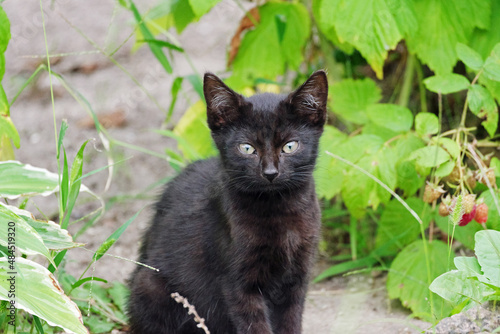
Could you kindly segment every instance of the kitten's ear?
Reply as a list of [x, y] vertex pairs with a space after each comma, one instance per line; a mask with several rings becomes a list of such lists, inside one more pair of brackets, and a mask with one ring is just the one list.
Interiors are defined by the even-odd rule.
[[326, 122], [327, 112], [326, 110], [328, 93], [328, 83], [326, 73], [322, 70], [320, 70], [315, 72], [309, 77], [307, 81], [294, 92], [289, 95], [289, 102], [292, 106], [295, 114], [301, 117], [307, 118], [307, 119], [311, 124], [321, 126]]
[[204, 94], [207, 106], [207, 121], [211, 130], [217, 130], [232, 122], [238, 118], [239, 108], [242, 103], [242, 97], [227, 86], [214, 74], [207, 72], [204, 76]]

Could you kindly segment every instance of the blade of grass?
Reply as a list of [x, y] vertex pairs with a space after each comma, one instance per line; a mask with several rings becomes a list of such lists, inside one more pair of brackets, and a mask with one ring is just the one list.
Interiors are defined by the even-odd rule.
[[172, 85], [171, 91], [172, 99], [168, 112], [166, 121], [168, 122], [170, 119], [173, 113], [174, 108], [176, 103], [179, 91], [182, 85], [183, 79], [183, 77], [176, 77]]
[[157, 45], [161, 47], [166, 47], [166, 48], [181, 52], [184, 52], [184, 49], [178, 46], [163, 40], [156, 39], [152, 38], [154, 39], [146, 39], [136, 41], [138, 42], [144, 42], [149, 44], [150, 43]]
[[33, 315], [33, 319], [36, 327], [37, 332], [41, 334], [45, 334], [44, 333], [43, 327], [40, 320], [38, 316]]
[[[148, 28], [144, 22], [144, 21], [132, 0], [130, 0], [130, 7], [129, 7], [133, 14], [142, 33], [146, 40], [153, 40], [155, 39], [153, 35]], [[173, 72], [172, 68], [167, 58], [163, 52], [161, 47], [153, 43], [148, 43], [148, 45], [154, 55], [166, 71], [170, 74]]]

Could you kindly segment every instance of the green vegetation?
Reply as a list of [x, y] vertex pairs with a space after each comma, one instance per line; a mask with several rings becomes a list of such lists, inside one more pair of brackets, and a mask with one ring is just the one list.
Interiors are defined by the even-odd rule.
[[[492, 0], [471, 1], [467, 0], [305, 0], [301, 1], [265, 1], [246, 13], [228, 48], [227, 84], [246, 96], [264, 90], [280, 91], [295, 86], [316, 69], [327, 68], [330, 82], [329, 102], [330, 118], [320, 144], [320, 153], [315, 178], [323, 209], [324, 237], [320, 251], [333, 259], [348, 259], [331, 267], [319, 275], [315, 281], [352, 271], [384, 270], [388, 272], [387, 287], [390, 298], [397, 298], [417, 316], [434, 324], [443, 318], [485, 302], [499, 300], [500, 226], [499, 182], [500, 174], [498, 112], [500, 97], [500, 2]], [[90, 191], [83, 183], [82, 166], [86, 142], [81, 146], [70, 167], [63, 142], [67, 124], [56, 125], [56, 149], [59, 169], [57, 174], [17, 162], [0, 162], [0, 197], [7, 199], [55, 193], [59, 202], [59, 224], [34, 219], [30, 212], [0, 202], [0, 253], [9, 256], [8, 222], [15, 222], [18, 241], [15, 268], [39, 298], [27, 294], [18, 296], [16, 329], [20, 332], [55, 332], [57, 327], [76, 333], [85, 333], [80, 312], [93, 314], [84, 321], [93, 333], [104, 333], [125, 324], [124, 305], [126, 287], [115, 282], [108, 289], [100, 285], [101, 279], [83, 274], [77, 279], [66, 273], [61, 265], [67, 251], [80, 246], [66, 231], [80, 193]], [[169, 124], [184, 82], [189, 82], [199, 96], [172, 130], [157, 130], [158, 134], [176, 139], [179, 151], [162, 154], [114, 139], [100, 124], [90, 104], [58, 74], [51, 71], [50, 62], [37, 68], [30, 80], [42, 71], [48, 71], [93, 117], [97, 131], [111, 153], [113, 147], [122, 146], [145, 152], [166, 160], [178, 171], [189, 162], [216, 154], [207, 128], [200, 72], [192, 65], [192, 74], [173, 79], [171, 106], [158, 106], [165, 114], [165, 123]], [[148, 13], [141, 13], [132, 0], [119, 0], [120, 5], [129, 11], [137, 26], [135, 48], [147, 45], [167, 74], [173, 74], [172, 53], [180, 53], [192, 64], [189, 56], [170, 31], [174, 28], [179, 33], [211, 10], [220, 0], [203, 1], [193, 0], [162, 1]], [[13, 145], [19, 148], [19, 135], [9, 116], [9, 101], [0, 85], [0, 161], [14, 160]], [[0, 6], [0, 83], [6, 66], [3, 54], [10, 39], [9, 20]], [[94, 254], [93, 263], [100, 259], [135, 218], [136, 214], [105, 241]], [[0, 272], [0, 307], [8, 311], [6, 269]], [[105, 209], [104, 202], [101, 209], [88, 215], [82, 230], [96, 222]], [[475, 250], [477, 258], [455, 257], [456, 248]], [[40, 254], [49, 261], [48, 270], [26, 256]], [[7, 329], [7, 315], [0, 315], [0, 329]], [[0, 260], [7, 268], [11, 259], [3, 256]], [[95, 47], [117, 65], [112, 56]]]

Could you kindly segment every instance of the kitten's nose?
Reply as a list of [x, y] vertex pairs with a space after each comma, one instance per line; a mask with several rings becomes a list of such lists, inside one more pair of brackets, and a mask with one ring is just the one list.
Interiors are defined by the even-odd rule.
[[271, 182], [277, 177], [279, 173], [277, 169], [274, 166], [270, 165], [271, 166], [266, 167], [263, 172], [263, 176]]

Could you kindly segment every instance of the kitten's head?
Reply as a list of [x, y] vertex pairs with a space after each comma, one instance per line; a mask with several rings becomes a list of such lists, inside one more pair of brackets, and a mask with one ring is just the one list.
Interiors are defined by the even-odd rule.
[[245, 192], [262, 192], [291, 190], [299, 188], [310, 182], [317, 154], [318, 144], [326, 118], [326, 109], [328, 86], [325, 71], [317, 71], [301, 86], [289, 95], [261, 94], [246, 98], [236, 93], [228, 87], [214, 74], [206, 73], [204, 79], [204, 92], [207, 105], [207, 117], [212, 136], [220, 152], [222, 161], [232, 187]]

